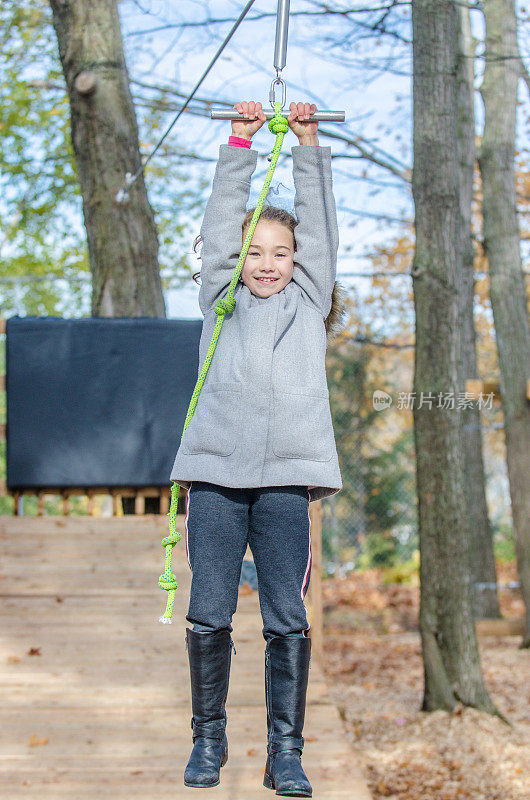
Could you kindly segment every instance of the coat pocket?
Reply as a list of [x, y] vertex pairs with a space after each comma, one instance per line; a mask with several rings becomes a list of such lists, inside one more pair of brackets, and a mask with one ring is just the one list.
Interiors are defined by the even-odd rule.
[[210, 454], [222, 456], [228, 456], [234, 452], [237, 442], [241, 392], [241, 385], [237, 383], [220, 383], [209, 387], [204, 387], [201, 391], [194, 415], [183, 437], [180, 448], [182, 453], [191, 455], [202, 454]]
[[335, 443], [328, 394], [323, 392], [319, 393], [312, 390], [295, 392], [274, 392], [272, 450], [277, 457], [284, 458], [301, 459], [311, 461], [329, 461], [335, 453]]

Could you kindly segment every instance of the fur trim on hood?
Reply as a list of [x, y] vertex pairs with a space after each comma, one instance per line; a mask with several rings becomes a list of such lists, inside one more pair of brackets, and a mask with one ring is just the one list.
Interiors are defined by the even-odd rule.
[[345, 326], [345, 292], [343, 287], [335, 281], [332, 293], [332, 302], [330, 311], [328, 315], [325, 319], [325, 326], [327, 341], [329, 343], [338, 336]]

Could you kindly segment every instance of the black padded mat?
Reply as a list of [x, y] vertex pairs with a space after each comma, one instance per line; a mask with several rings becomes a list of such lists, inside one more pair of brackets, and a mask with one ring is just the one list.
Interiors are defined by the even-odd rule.
[[67, 320], [53, 317], [15, 317], [6, 320], [7, 453], [7, 487], [11, 490], [41, 487], [112, 487], [169, 486], [171, 470], [198, 372], [198, 350], [202, 321], [147, 318], [84, 318]]

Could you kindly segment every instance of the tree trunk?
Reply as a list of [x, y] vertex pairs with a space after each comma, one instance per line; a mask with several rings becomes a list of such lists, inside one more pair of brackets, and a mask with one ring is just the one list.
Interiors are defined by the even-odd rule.
[[420, 621], [425, 680], [422, 710], [453, 709], [457, 701], [496, 714], [483, 682], [472, 605], [466, 532], [462, 450], [460, 445], [461, 415], [457, 401], [451, 406], [451, 396], [456, 400], [458, 389], [458, 361], [460, 350], [458, 275], [462, 273], [461, 193], [458, 139], [458, 41], [459, 23], [457, 6], [447, 0], [413, 0], [413, 133], [414, 161], [412, 186], [415, 205], [416, 242], [413, 266], [416, 322], [414, 430], [416, 451], [420, 550]]
[[[474, 304], [474, 253], [472, 237], [471, 212], [475, 163], [474, 64], [474, 54], [469, 9], [459, 5], [458, 69], [457, 74], [458, 108], [458, 146], [460, 162], [460, 230], [462, 237], [462, 259], [458, 261], [459, 305], [460, 355], [458, 362], [460, 396], [465, 397], [465, 380], [477, 377], [476, 344], [473, 312]], [[464, 470], [467, 534], [470, 563], [471, 586], [474, 616], [479, 618], [500, 616], [496, 583], [496, 573], [491, 526], [489, 520], [486, 500], [480, 412], [475, 401], [461, 408], [461, 444]]]
[[485, 67], [481, 93], [485, 110], [485, 121], [479, 161], [483, 187], [484, 247], [489, 265], [491, 299], [499, 358], [500, 378], [515, 547], [522, 592], [526, 608], [526, 624], [522, 647], [530, 647], [530, 405], [526, 397], [526, 385], [530, 375], [530, 337], [526, 296], [521, 260], [515, 189], [515, 130], [518, 80], [520, 71], [517, 59], [516, 15], [514, 0], [484, 0], [486, 30]]
[[129, 89], [129, 80], [125, 62], [116, 0], [50, 0], [60, 56], [70, 101], [72, 142], [78, 170], [88, 242], [89, 257], [93, 280], [92, 314], [96, 316], [142, 316], [165, 317], [165, 308], [159, 272], [157, 231], [142, 176], [131, 186], [129, 204], [119, 206], [115, 201], [116, 194], [123, 185], [127, 172], [134, 174], [140, 166], [137, 122]]

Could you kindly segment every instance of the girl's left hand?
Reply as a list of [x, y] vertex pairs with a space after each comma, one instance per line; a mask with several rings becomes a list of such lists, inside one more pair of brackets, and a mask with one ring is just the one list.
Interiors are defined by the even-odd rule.
[[305, 139], [310, 140], [317, 137], [318, 127], [318, 121], [309, 121], [309, 116], [317, 111], [316, 105], [302, 102], [295, 103], [291, 101], [290, 106], [290, 113], [287, 119], [290, 128], [300, 140]]

